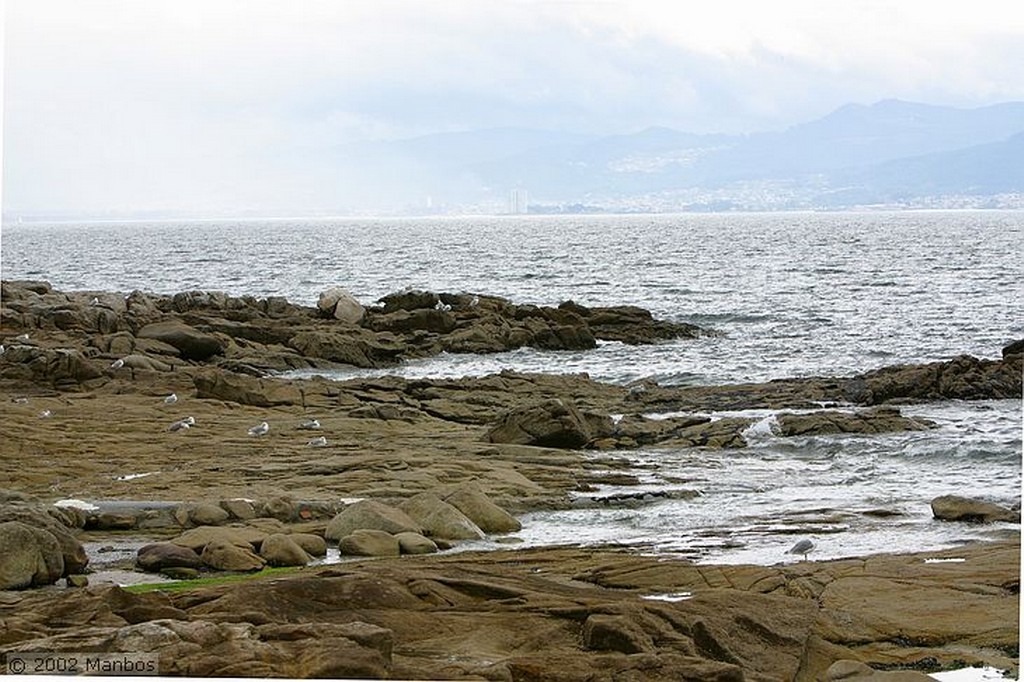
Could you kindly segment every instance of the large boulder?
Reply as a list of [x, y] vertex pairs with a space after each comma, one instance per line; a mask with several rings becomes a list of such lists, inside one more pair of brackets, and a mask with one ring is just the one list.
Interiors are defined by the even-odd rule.
[[400, 553], [412, 555], [434, 553], [438, 552], [438, 547], [436, 543], [424, 536], [417, 533], [407, 532], [395, 534], [395, 537], [399, 541]]
[[339, 287], [335, 287], [320, 293], [317, 305], [321, 315], [325, 317], [332, 317], [337, 320], [351, 324], [360, 324], [365, 314], [365, 309], [348, 291]]
[[568, 402], [558, 399], [550, 399], [545, 401], [513, 409], [503, 415], [487, 433], [485, 439], [490, 442], [561, 448], [582, 448], [595, 439], [609, 435], [614, 431], [614, 425], [610, 417], [600, 419], [590, 418]]
[[18, 521], [0, 522], [0, 589], [12, 589], [51, 584], [57, 581], [65, 572], [65, 566], [60, 547], [55, 537], [46, 531]]
[[310, 555], [314, 557], [321, 557], [326, 555], [327, 551], [327, 544], [323, 537], [310, 533], [293, 533], [288, 536], [292, 541]]
[[171, 540], [172, 543], [190, 548], [198, 552], [202, 551], [208, 544], [216, 542], [233, 544], [244, 547], [258, 548], [266, 538], [268, 533], [249, 526], [201, 526], [189, 530]]
[[261, 570], [267, 563], [265, 559], [254, 553], [253, 549], [222, 541], [212, 541], [205, 546], [200, 557], [204, 564], [217, 570], [247, 572]]
[[215, 355], [223, 354], [225, 346], [219, 338], [213, 335], [202, 332], [178, 320], [169, 320], [150, 324], [141, 328], [136, 335], [143, 339], [154, 339], [170, 345], [177, 349], [183, 359], [197, 361], [205, 361]]
[[425, 492], [408, 499], [400, 505], [400, 509], [421, 526], [425, 535], [452, 540], [468, 540], [485, 538], [484, 532], [465, 515], [456, 508], [433, 494]]
[[81, 542], [72, 534], [72, 528], [84, 526], [84, 518], [78, 510], [15, 501], [0, 507], [0, 521], [18, 521], [38, 530], [46, 532], [56, 540], [61, 552], [65, 569], [65, 574], [80, 573], [88, 566], [89, 559]]
[[144, 571], [158, 572], [168, 568], [187, 568], [198, 569], [203, 565], [200, 556], [191, 548], [168, 542], [150, 543], [137, 550], [136, 565]]
[[497, 505], [486, 495], [479, 490], [469, 487], [462, 487], [444, 498], [444, 501], [456, 508], [486, 533], [503, 533], [518, 532], [522, 527], [520, 522], [512, 515]]
[[260, 555], [270, 566], [304, 566], [313, 558], [289, 536], [285, 534], [276, 533], [268, 536], [261, 545]]
[[325, 533], [325, 539], [333, 541], [337, 541], [357, 530], [377, 530], [392, 534], [408, 531], [415, 532], [421, 532], [420, 526], [402, 510], [373, 500], [362, 500], [347, 507], [339, 513], [328, 523]]
[[344, 555], [365, 556], [398, 556], [400, 552], [400, 542], [397, 537], [386, 532], [377, 530], [360, 529], [354, 531], [339, 540], [339, 552]]
[[985, 523], [999, 521], [1019, 523], [1021, 518], [1019, 513], [996, 504], [975, 499], [954, 495], [947, 495], [934, 498], [931, 502], [931, 507], [934, 517], [941, 520], [975, 522]]

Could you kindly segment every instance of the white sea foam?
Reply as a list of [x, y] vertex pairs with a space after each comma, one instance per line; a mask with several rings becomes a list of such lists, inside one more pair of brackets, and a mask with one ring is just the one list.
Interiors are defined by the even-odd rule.
[[56, 507], [75, 508], [87, 511], [95, 511], [99, 510], [99, 507], [91, 503], [77, 499], [62, 499], [53, 503]]

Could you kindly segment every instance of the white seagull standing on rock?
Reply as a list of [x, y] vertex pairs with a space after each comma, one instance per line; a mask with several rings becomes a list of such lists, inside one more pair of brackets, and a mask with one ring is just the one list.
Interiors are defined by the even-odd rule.
[[109, 365], [111, 369], [119, 369], [123, 367], [125, 363], [123, 359], [119, 358]]
[[325, 436], [321, 436], [316, 438], [312, 439], [307, 442], [307, 445], [313, 447], [323, 447], [327, 445], [327, 440]]
[[164, 398], [164, 404], [175, 404], [178, 400], [176, 393], [172, 393]]
[[264, 421], [260, 424], [256, 426], [252, 427], [248, 429], [248, 434], [251, 436], [255, 436], [260, 437], [267, 434], [269, 431], [269, 427], [268, 423]]
[[321, 426], [318, 420], [314, 418], [306, 421], [299, 425], [298, 428], [304, 430], [317, 430], [321, 428]]

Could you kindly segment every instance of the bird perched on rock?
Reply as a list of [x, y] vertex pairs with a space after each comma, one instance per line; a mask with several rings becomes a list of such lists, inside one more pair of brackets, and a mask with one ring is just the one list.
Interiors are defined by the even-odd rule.
[[264, 421], [260, 424], [252, 427], [248, 429], [248, 434], [251, 436], [255, 436], [260, 437], [266, 435], [269, 431], [269, 427], [268, 423]]
[[815, 546], [812, 540], [805, 538], [796, 543], [787, 553], [794, 554], [799, 554], [803, 555], [805, 561], [807, 558], [807, 554], [814, 549]]
[[15, 339], [17, 341], [25, 342], [29, 341], [29, 337], [30, 338], [28, 333], [23, 333], [23, 334], [16, 336]]
[[176, 393], [172, 393], [163, 399], [164, 404], [175, 404], [178, 400]]
[[111, 369], [119, 369], [123, 367], [125, 363], [123, 359], [119, 358], [109, 365]]
[[296, 428], [303, 430], [317, 430], [321, 428], [321, 426], [318, 420], [314, 418], [306, 421], [301, 424]]
[[99, 305], [99, 301], [98, 297], [93, 297], [90, 302], [90, 306], [95, 306]]
[[313, 447], [323, 447], [327, 445], [327, 440], [325, 436], [321, 436], [316, 438], [312, 439], [307, 442], [307, 445]]
[[192, 416], [188, 416], [171, 424], [167, 430], [172, 431], [187, 430], [196, 423], [194, 418]]

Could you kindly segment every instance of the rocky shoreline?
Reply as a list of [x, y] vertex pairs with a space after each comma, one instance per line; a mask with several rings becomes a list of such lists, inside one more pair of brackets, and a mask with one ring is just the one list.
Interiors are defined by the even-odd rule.
[[[669, 387], [645, 381], [626, 387], [603, 384], [583, 375], [502, 374], [460, 379], [280, 380], [275, 371], [380, 366], [443, 352], [498, 352], [517, 348], [586, 349], [602, 338], [635, 345], [716, 332], [657, 320], [636, 307], [530, 306], [480, 294], [402, 292], [366, 308], [339, 290], [324, 293], [317, 308], [202, 291], [168, 296], [55, 291], [45, 282], [3, 282], [0, 298], [0, 399], [6, 407], [0, 434], [4, 488], [0, 519], [8, 547], [47, 547], [22, 555], [31, 585], [89, 574], [79, 535], [136, 534], [154, 541], [135, 558], [138, 567], [188, 578], [214, 570], [253, 571], [268, 565], [305, 565], [331, 545], [352, 556], [432, 553], [468, 539], [516, 533], [515, 513], [571, 505], [571, 494], [619, 476], [630, 481], [630, 463], [616, 453], [640, 447], [743, 448], [754, 418], [708, 418], [709, 411], [781, 409], [772, 427], [777, 436], [930, 429], [928, 420], [902, 415], [898, 405], [922, 401], [1020, 398], [1024, 342], [1008, 345], [996, 361], [963, 356], [945, 362], [886, 368], [847, 378], [810, 378], [731, 386]], [[1016, 668], [1018, 546], [1013, 541], [964, 549], [970, 560], [946, 566], [912, 556], [801, 564], [789, 568], [691, 566], [683, 562], [661, 563], [610, 550], [554, 549], [405, 557], [303, 571], [260, 587], [269, 594], [338, 589], [352, 600], [314, 618], [296, 602], [291, 614], [193, 610], [212, 599], [222, 605], [252, 596], [245, 585], [205, 588], [155, 598], [96, 584], [80, 591], [3, 592], [4, 650], [58, 651], [64, 645], [115, 651], [127, 640], [168, 660], [168, 674], [536, 679], [551, 665], [567, 679], [584, 679], [594, 667], [655, 679], [821, 679], [833, 661], [849, 658], [884, 667], [942, 668], [958, 661]], [[898, 573], [953, 613], [966, 594], [990, 599], [975, 631], [952, 623], [938, 634], [909, 627], [935, 616], [870, 609], [847, 594], [840, 608], [821, 595], [852, 578], [897, 581]], [[937, 518], [1019, 521], [1019, 512], [968, 500], [944, 500], [932, 505]], [[698, 596], [669, 604], [642, 600], [636, 590], [690, 591]], [[69, 608], [92, 614], [78, 623], [50, 624], [45, 614]], [[626, 585], [593, 577], [604, 576], [629, 569], [648, 578]], [[393, 582], [382, 593], [359, 595], [376, 571]], [[217, 667], [205, 650], [228, 650], [235, 667]], [[769, 659], [751, 653], [767, 641], [784, 653]], [[411, 623], [449, 636], [420, 641]], [[327, 650], [342, 643], [352, 667]], [[549, 632], [550, 642], [511, 632]], [[669, 420], [644, 417], [655, 412], [680, 412]], [[129, 633], [148, 623], [153, 639]], [[803, 614], [782, 624], [779, 609]], [[472, 572], [463, 584], [442, 576]], [[265, 421], [266, 433], [250, 436], [250, 428]], [[30, 634], [42, 622], [46, 637]], [[13, 575], [9, 560], [0, 575]]]

